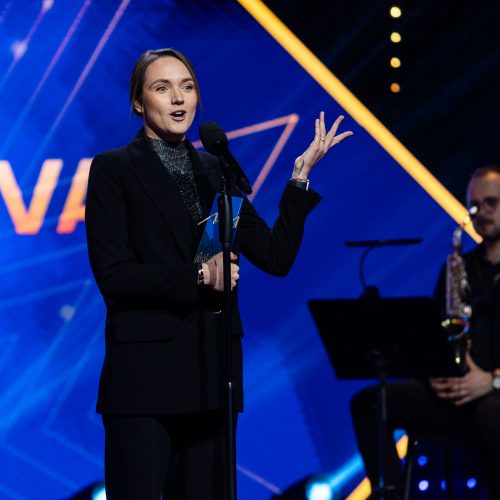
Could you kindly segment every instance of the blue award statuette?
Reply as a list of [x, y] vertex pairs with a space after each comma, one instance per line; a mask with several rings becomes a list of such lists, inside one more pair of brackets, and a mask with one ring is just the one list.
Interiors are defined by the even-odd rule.
[[[210, 211], [210, 215], [197, 224], [200, 226], [205, 223], [205, 226], [197, 252], [193, 262], [197, 263], [205, 262], [208, 260], [214, 255], [222, 251], [221, 244], [219, 240], [219, 216], [217, 202], [217, 197], [216, 197]], [[244, 197], [232, 196], [233, 222], [232, 230], [231, 249], [234, 243], [242, 205]]]

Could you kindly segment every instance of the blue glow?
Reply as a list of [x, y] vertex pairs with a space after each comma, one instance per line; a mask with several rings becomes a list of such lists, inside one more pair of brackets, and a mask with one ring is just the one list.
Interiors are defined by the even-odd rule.
[[417, 462], [419, 466], [424, 466], [428, 463], [428, 459], [427, 456], [423, 455], [422, 455], [418, 457]]
[[395, 441], [399, 441], [402, 437], [406, 435], [406, 433], [404, 430], [400, 429], [395, 429], [393, 433], [393, 436]]
[[444, 492], [446, 489], [446, 482], [444, 479], [441, 483], [441, 488]]
[[106, 500], [106, 494], [103, 481], [101, 482], [93, 489], [92, 494], [92, 500]]
[[467, 488], [472, 489], [476, 487], [477, 486], [477, 482], [476, 478], [469, 478], [466, 483], [467, 484]]
[[324, 482], [318, 482], [316, 483], [312, 483], [307, 492], [307, 496], [308, 500], [332, 500], [333, 497], [331, 488], [329, 484]]
[[429, 482], [427, 480], [424, 480], [420, 481], [418, 486], [420, 491], [426, 491], [429, 487]]
[[[35, 215], [33, 190], [45, 159], [61, 159], [63, 166], [38, 235], [17, 234], [2, 191], [0, 195], [0, 430], [0, 492], [15, 498], [68, 498], [102, 476], [103, 428], [95, 409], [95, 398], [104, 347], [104, 305], [91, 274], [86, 253], [84, 222], [80, 220], [72, 234], [60, 235], [56, 229], [80, 160], [129, 142], [142, 123], [129, 115], [127, 79], [140, 51], [163, 46], [166, 25], [169, 44], [187, 54], [195, 65], [202, 88], [204, 113], [196, 120], [216, 119], [228, 132], [254, 125], [260, 131], [232, 139], [232, 151], [253, 183], [278, 143], [286, 144], [254, 201], [260, 215], [271, 225], [275, 218], [279, 198], [295, 159], [309, 142], [317, 110], [325, 110], [328, 122], [341, 113], [347, 116], [342, 126], [356, 134], [320, 163], [313, 182], [324, 199], [308, 220], [307, 234], [292, 273], [284, 281], [265, 275], [243, 260], [240, 301], [245, 330], [245, 396], [248, 410], [238, 423], [238, 458], [250, 471], [239, 484], [238, 500], [255, 500], [263, 484], [288, 485], [328, 464], [329, 474], [314, 481], [328, 483], [333, 497], [364, 472], [351, 431], [348, 409], [352, 392], [367, 383], [359, 380], [355, 387], [336, 380], [305, 302], [310, 298], [360, 296], [357, 272], [359, 253], [343, 246], [343, 239], [372, 239], [417, 234], [433, 244], [404, 248], [386, 248], [371, 255], [366, 273], [386, 296], [422, 296], [432, 294], [437, 269], [448, 252], [450, 219], [373, 138], [342, 109], [236, 2], [174, 0], [130, 2], [123, 0], [65, 2], [44, 0], [52, 6], [43, 23], [35, 24], [42, 2], [4, 0], [0, 6], [0, 67], [16, 69], [0, 75], [0, 126], [9, 133], [0, 139], [0, 160], [8, 163], [22, 193], [25, 213]], [[294, 115], [300, 118], [290, 136], [282, 135], [286, 122], [260, 130], [262, 124]], [[98, 45], [120, 5], [128, 5], [106, 46]], [[97, 46], [104, 48], [82, 86], [76, 85]], [[332, 247], [336, 249], [334, 273], [325, 278], [324, 268], [330, 268]], [[335, 231], [326, 231], [336, 210], [343, 211], [343, 217], [335, 217]], [[27, 43], [30, 26], [36, 26], [36, 43]], [[282, 74], [298, 84], [283, 90]], [[148, 19], [148, 30], [137, 30], [137, 19]], [[96, 485], [94, 499], [104, 500], [104, 492]], [[415, 269], [409, 280], [399, 279], [410, 268]], [[198, 121], [191, 130], [190, 139], [197, 139]], [[258, 86], [248, 76], [259, 74]], [[46, 107], [46, 96], [51, 96], [51, 109]], [[261, 455], [262, 448], [270, 451], [265, 459]], [[335, 393], [335, 402], [324, 396]], [[229, 87], [226, 74], [232, 74]]]
[[354, 476], [360, 472], [363, 468], [363, 464], [360, 456], [357, 455], [344, 465], [344, 466], [328, 477], [327, 480], [332, 490], [339, 489], [346, 483]]

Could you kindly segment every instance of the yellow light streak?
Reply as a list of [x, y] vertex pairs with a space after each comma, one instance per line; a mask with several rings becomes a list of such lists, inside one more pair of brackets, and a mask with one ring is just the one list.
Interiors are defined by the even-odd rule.
[[[424, 188], [427, 192], [457, 223], [461, 223], [467, 215], [467, 210], [423, 165], [366, 107], [283, 23], [261, 0], [238, 0], [238, 2], [303, 68], [361, 127], [365, 129], [414, 180]], [[481, 242], [480, 238], [470, 225], [465, 229], [476, 242]]]

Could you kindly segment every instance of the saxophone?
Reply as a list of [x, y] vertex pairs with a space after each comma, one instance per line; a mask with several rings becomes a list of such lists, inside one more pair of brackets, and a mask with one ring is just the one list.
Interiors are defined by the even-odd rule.
[[472, 207], [463, 221], [455, 230], [453, 234], [453, 254], [448, 255], [446, 265], [446, 319], [441, 323], [448, 335], [447, 339], [450, 343], [456, 365], [465, 373], [466, 367], [465, 355], [471, 346], [471, 341], [468, 333], [472, 311], [471, 305], [468, 302], [470, 291], [470, 287], [464, 261], [462, 257], [461, 246], [462, 233], [466, 225], [468, 225], [477, 211], [477, 207]]

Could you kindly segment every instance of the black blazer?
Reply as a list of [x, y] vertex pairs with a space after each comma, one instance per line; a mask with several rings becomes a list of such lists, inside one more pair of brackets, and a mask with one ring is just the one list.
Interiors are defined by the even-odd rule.
[[[221, 407], [223, 403], [220, 330], [221, 326], [220, 304], [221, 294], [197, 285], [197, 266], [193, 261], [197, 246], [193, 222], [173, 180], [141, 131], [128, 146], [95, 156], [90, 169], [86, 207], [86, 224], [89, 258], [96, 281], [106, 303], [105, 357], [100, 379], [97, 412], [121, 414], [165, 414], [203, 411]], [[271, 230], [246, 199], [242, 208], [238, 232], [237, 250], [262, 270], [283, 277], [290, 270], [301, 243], [306, 216], [319, 201], [319, 194], [287, 185], [281, 200], [279, 217]], [[208, 215], [221, 179], [218, 159], [206, 153], [199, 153], [188, 143], [204, 217]], [[238, 409], [242, 409], [241, 323], [237, 305], [237, 293], [234, 291], [233, 343], [235, 402]]]

